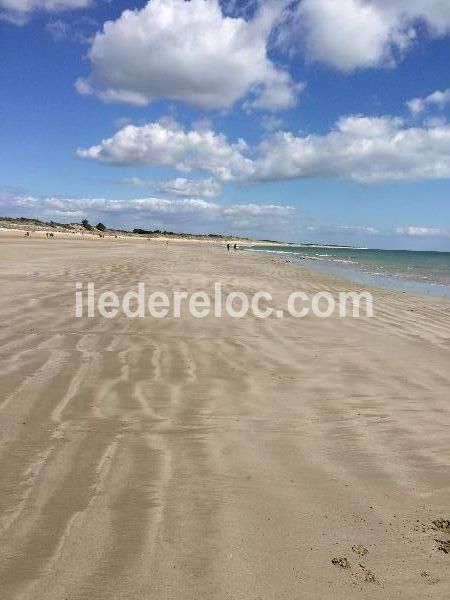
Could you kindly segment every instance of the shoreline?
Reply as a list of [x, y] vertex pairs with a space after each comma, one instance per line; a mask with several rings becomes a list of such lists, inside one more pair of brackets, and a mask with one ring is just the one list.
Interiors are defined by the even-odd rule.
[[405, 293], [424, 298], [433, 298], [450, 299], [450, 288], [441, 284], [422, 282], [386, 275], [374, 275], [360, 270], [343, 267], [336, 267], [332, 265], [320, 266], [305, 258], [304, 264], [298, 261], [293, 261], [301, 267], [307, 268], [325, 274], [334, 275], [342, 280], [353, 284], [370, 288], [396, 291], [401, 293]]
[[[337, 265], [332, 261], [322, 261], [318, 260], [313, 257], [300, 257], [294, 253], [272, 250], [263, 250], [255, 249], [254, 251], [258, 253], [266, 253], [267, 255], [278, 254], [282, 254], [289, 258], [291, 262], [305, 268], [309, 268], [319, 273], [327, 273], [339, 277], [348, 282], [369, 287], [379, 287], [383, 289], [390, 289], [422, 296], [427, 297], [450, 298], [450, 286], [435, 282], [420, 281], [412, 278], [409, 279], [403, 276], [389, 274], [373, 273], [366, 271], [362, 268]], [[253, 251], [249, 248], [243, 250]]]

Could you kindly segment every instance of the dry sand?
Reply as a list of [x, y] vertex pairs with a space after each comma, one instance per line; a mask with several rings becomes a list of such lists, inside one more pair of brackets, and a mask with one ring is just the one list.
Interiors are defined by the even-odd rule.
[[1, 296], [0, 431], [0, 596], [1, 600], [332, 599], [445, 599], [450, 590], [450, 555], [444, 552], [450, 532], [439, 518], [448, 519], [450, 512], [450, 369], [450, 302], [375, 289], [375, 319], [225, 319], [76, 319], [74, 315], [74, 282], [95, 281], [97, 288], [123, 292], [143, 280], [149, 289], [210, 290], [214, 281], [221, 281], [225, 292], [268, 290], [282, 308], [290, 291], [345, 290], [349, 283], [252, 253], [226, 254], [222, 248], [119, 240], [49, 240], [1, 238], [0, 243]]

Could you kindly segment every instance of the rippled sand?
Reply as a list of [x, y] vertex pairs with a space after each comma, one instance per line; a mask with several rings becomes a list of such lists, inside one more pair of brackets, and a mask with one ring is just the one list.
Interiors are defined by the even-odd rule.
[[227, 255], [220, 247], [113, 240], [33, 240], [0, 238], [1, 312], [0, 421], [0, 598], [6, 600], [277, 599], [445, 599], [450, 590], [450, 555], [440, 543], [450, 539], [450, 531], [432, 521], [450, 516], [450, 301], [416, 297], [388, 290], [375, 291], [375, 318], [371, 319], [208, 319], [76, 319], [74, 315], [74, 282], [94, 281], [98, 290], [126, 291], [142, 280], [150, 290], [211, 290], [215, 280], [222, 282], [224, 292], [268, 290], [282, 308], [290, 291], [343, 290], [350, 284], [260, 255], [240, 253]]

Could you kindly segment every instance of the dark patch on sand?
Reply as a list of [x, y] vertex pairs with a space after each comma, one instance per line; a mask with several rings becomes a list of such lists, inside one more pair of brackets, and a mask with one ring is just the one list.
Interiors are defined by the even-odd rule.
[[359, 567], [363, 570], [364, 574], [364, 581], [367, 583], [376, 583], [377, 581], [375, 574], [370, 570], [366, 568], [364, 564], [359, 564]]
[[359, 556], [362, 557], [368, 554], [369, 551], [363, 546], [359, 544], [352, 546], [352, 551]]
[[332, 564], [339, 567], [343, 569], [348, 569], [352, 566], [351, 565], [349, 561], [346, 557], [340, 557], [336, 558], [336, 557], [332, 559]]
[[[444, 534], [450, 535], [450, 520], [443, 518], [439, 518], [432, 521], [431, 527], [434, 531], [438, 531]], [[450, 554], [450, 538], [444, 539], [439, 539], [435, 538], [434, 540], [437, 545], [437, 550], [442, 552], [446, 554]]]
[[434, 529], [442, 531], [446, 531], [450, 532], [450, 520], [446, 519], [437, 519], [432, 522], [433, 524]]
[[440, 551], [444, 552], [445, 554], [449, 554], [450, 552], [450, 540], [441, 540], [435, 539], [436, 543], [438, 544], [437, 549]]

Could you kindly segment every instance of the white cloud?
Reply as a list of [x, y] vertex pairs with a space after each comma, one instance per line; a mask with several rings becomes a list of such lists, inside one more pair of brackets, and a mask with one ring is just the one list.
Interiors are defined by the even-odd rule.
[[416, 116], [423, 112], [425, 110], [426, 106], [425, 99], [421, 98], [415, 98], [410, 100], [406, 103], [406, 104], [408, 108], [412, 115]]
[[139, 188], [153, 188], [154, 182], [152, 179], [143, 179], [138, 177], [132, 176], [134, 177], [129, 177], [121, 179], [118, 183]]
[[79, 220], [87, 216], [91, 222], [101, 220], [111, 226], [138, 226], [144, 228], [158, 228], [208, 232], [219, 231], [250, 231], [256, 234], [260, 230], [287, 226], [295, 215], [296, 210], [292, 206], [252, 204], [238, 204], [225, 206], [201, 199], [191, 198], [172, 200], [153, 197], [128, 200], [113, 200], [102, 198], [72, 198], [23, 196], [15, 194], [2, 194], [0, 198], [0, 207], [9, 214], [15, 215], [22, 214], [46, 219]]
[[181, 101], [206, 109], [229, 107], [251, 92], [253, 106], [268, 109], [283, 109], [293, 105], [299, 89], [287, 72], [281, 70], [268, 59], [266, 51], [267, 38], [283, 7], [283, 2], [269, 1], [262, 5], [251, 20], [223, 15], [218, 0], [150, 0], [142, 10], [127, 10], [115, 21], [109, 21], [95, 37], [88, 55], [92, 73], [85, 79], [78, 79], [76, 86], [81, 94], [94, 94], [108, 102], [123, 102], [144, 106], [159, 98]]
[[371, 226], [363, 226], [345, 225], [337, 226], [337, 230], [343, 232], [347, 232], [351, 234], [361, 234], [376, 235], [380, 233], [379, 230]]
[[450, 126], [446, 123], [434, 122], [418, 127], [407, 127], [402, 119], [388, 116], [380, 117], [349, 116], [339, 119], [334, 128], [324, 135], [296, 135], [291, 132], [277, 132], [265, 138], [259, 146], [250, 149], [243, 140], [230, 144], [225, 136], [208, 129], [184, 131], [179, 124], [171, 122], [150, 123], [141, 127], [127, 126], [110, 138], [91, 148], [78, 150], [79, 156], [112, 165], [142, 165], [169, 166], [181, 171], [196, 169], [212, 173], [218, 180], [263, 181], [314, 178], [330, 178], [347, 179], [366, 183], [450, 178]]
[[243, 177], [252, 165], [250, 159], [244, 157], [243, 153], [246, 149], [246, 144], [241, 140], [233, 144], [229, 144], [225, 136], [208, 129], [186, 131], [177, 123], [170, 120], [150, 123], [140, 127], [129, 125], [120, 130], [111, 138], [105, 139], [99, 144], [86, 149], [78, 149], [79, 157], [93, 159], [106, 164], [121, 165], [156, 165], [173, 167], [181, 171], [189, 171], [193, 169], [199, 169], [211, 172], [219, 179], [226, 180], [235, 177]]
[[395, 230], [395, 234], [411, 237], [450, 237], [450, 229], [444, 229], [432, 227], [427, 227], [409, 226], [407, 227], [400, 227]]
[[284, 72], [277, 72], [264, 83], [256, 88], [252, 98], [244, 103], [244, 109], [250, 113], [253, 109], [257, 109], [269, 111], [273, 111], [273, 109], [285, 109], [292, 108], [296, 103], [297, 97], [306, 87], [306, 83], [293, 84], [288, 73]]
[[342, 71], [350, 71], [357, 68], [363, 68], [394, 64], [412, 45], [421, 32], [421, 25], [425, 25], [430, 36], [447, 35], [450, 30], [450, 3], [445, 0], [303, 0], [296, 5], [295, 12], [285, 26], [290, 32], [280, 34], [298, 47], [303, 47], [309, 59], [323, 62]]
[[157, 182], [154, 187], [155, 191], [161, 193], [166, 193], [178, 196], [189, 197], [198, 197], [213, 198], [219, 195], [221, 189], [221, 185], [217, 181], [212, 178], [206, 179], [188, 179], [179, 177], [171, 180]]
[[184, 213], [194, 211], [215, 212], [219, 209], [218, 205], [199, 199], [170, 200], [158, 198], [144, 198], [128, 200], [113, 200], [102, 198], [71, 198], [19, 196], [9, 199], [9, 203], [18, 207], [42, 210], [46, 213], [52, 213], [56, 211], [60, 214], [79, 212], [81, 214], [91, 211], [107, 214], [122, 213], [148, 213], [164, 215], [174, 213]]
[[150, 179], [144, 179], [136, 177], [121, 179], [121, 183], [138, 188], [142, 188], [151, 189], [158, 193], [168, 194], [176, 196], [187, 197], [198, 197], [213, 198], [218, 196], [222, 189], [220, 183], [213, 178], [203, 179], [190, 179], [179, 177], [174, 179], [158, 181]]
[[446, 89], [441, 91], [439, 90], [436, 91], [424, 98], [415, 98], [407, 102], [407, 105], [411, 113], [416, 116], [425, 111], [427, 108], [432, 107], [442, 110], [450, 103], [450, 89]]
[[55, 41], [60, 41], [65, 39], [68, 37], [70, 28], [68, 24], [58, 18], [57, 20], [49, 22], [46, 26], [47, 31]]
[[295, 212], [295, 208], [291, 206], [269, 205], [250, 203], [252, 204], [234, 205], [226, 206], [222, 208], [222, 214], [225, 216], [243, 216], [241, 215], [256, 217], [268, 217], [272, 218], [278, 216], [283, 218], [292, 216]]
[[93, 0], [0, 0], [0, 17], [3, 19], [19, 25], [26, 22], [30, 14], [36, 11], [43, 11], [56, 13], [67, 10], [72, 10], [84, 8], [91, 4]]
[[269, 132], [273, 132], [274, 131], [282, 128], [284, 124], [284, 120], [280, 117], [276, 115], [270, 114], [266, 114], [261, 116], [260, 123], [261, 127], [265, 130]]
[[303, 0], [299, 7], [297, 18], [300, 31], [304, 39], [306, 53], [311, 59], [324, 62], [344, 71], [351, 70], [357, 67], [366, 67], [375, 65], [388, 58], [391, 30], [396, 23], [383, 15], [373, 3], [356, 0]]
[[260, 180], [272, 180], [306, 178], [334, 178], [347, 179], [368, 183], [374, 182], [450, 178], [450, 128], [448, 124], [432, 127], [407, 128], [401, 119], [392, 117], [376, 117], [350, 116], [339, 119], [334, 129], [324, 135], [296, 136], [288, 132], [278, 132], [263, 142], [259, 150], [259, 156], [254, 163], [253, 178]]
[[306, 227], [306, 231], [311, 232], [316, 232], [324, 235], [346, 234], [352, 236], [361, 235], [366, 236], [377, 235], [381, 232], [372, 226], [354, 225], [312, 225]]

